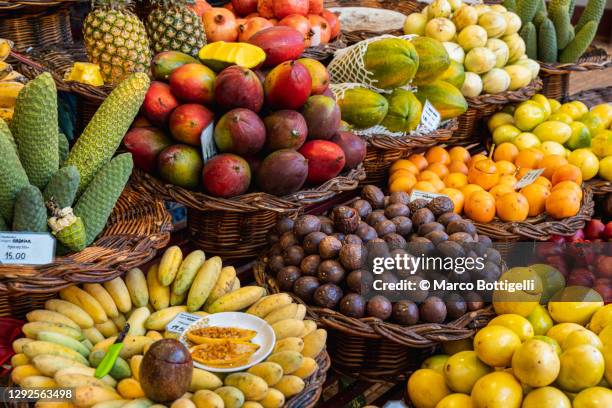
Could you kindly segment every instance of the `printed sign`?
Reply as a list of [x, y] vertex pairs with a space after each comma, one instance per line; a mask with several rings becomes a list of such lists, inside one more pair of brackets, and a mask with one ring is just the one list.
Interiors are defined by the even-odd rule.
[[214, 122], [211, 122], [202, 132], [200, 137], [201, 139], [201, 146], [202, 150], [203, 160], [205, 162], [217, 154], [217, 150], [213, 135], [214, 127]]
[[543, 173], [544, 169], [534, 169], [536, 170], [531, 170], [529, 171], [515, 184], [514, 188], [516, 189], [520, 189], [526, 186], [531, 184]]
[[441, 118], [440, 114], [428, 100], [426, 100], [422, 110], [420, 127], [425, 131], [431, 132], [436, 130], [440, 126]]
[[417, 199], [424, 199], [428, 201], [428, 202], [437, 197], [444, 196], [446, 196], [444, 194], [440, 194], [431, 192], [427, 192], [418, 190], [413, 190], [411, 193], [410, 198], [410, 202], [411, 202]]
[[179, 334], [183, 333], [186, 329], [194, 323], [202, 319], [202, 316], [197, 315], [185, 312], [180, 312], [166, 327], [167, 331]]
[[11, 232], [0, 232], [0, 264], [7, 264], [38, 265], [52, 263], [55, 251], [55, 240], [51, 234], [47, 233]]

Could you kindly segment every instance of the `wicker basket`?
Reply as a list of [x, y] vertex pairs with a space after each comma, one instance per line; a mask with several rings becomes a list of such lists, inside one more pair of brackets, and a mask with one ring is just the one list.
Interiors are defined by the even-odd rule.
[[[485, 326], [494, 315], [491, 307], [468, 313], [455, 321], [445, 324], [421, 324], [410, 326], [403, 326], [371, 317], [358, 319], [345, 316], [336, 311], [307, 305], [308, 314], [320, 326], [328, 331], [328, 348], [333, 359], [332, 364], [334, 369], [349, 376], [371, 381], [401, 382], [406, 380], [406, 375], [418, 368], [422, 361], [433, 352], [434, 348], [442, 342], [470, 338], [478, 328]], [[267, 273], [268, 256], [262, 256], [255, 265], [254, 272], [257, 283], [272, 293], [280, 292], [276, 280]], [[295, 298], [296, 302], [303, 303], [299, 298]]]
[[156, 255], [158, 249], [164, 248], [169, 241], [172, 228], [171, 218], [160, 199], [154, 200], [129, 188], [123, 192], [117, 203], [102, 235], [91, 246], [80, 252], [66, 256], [57, 257], [52, 264], [32, 266], [0, 265], [0, 316], [9, 316], [21, 318], [30, 310], [41, 307], [47, 299], [54, 297], [59, 290], [76, 283], [108, 281], [120, 275], [125, 271], [149, 261]]
[[612, 66], [612, 56], [605, 50], [595, 46], [591, 46], [576, 63], [548, 63], [540, 62], [540, 75], [543, 80], [543, 86], [542, 93], [549, 98], [560, 100], [566, 100], [569, 95], [569, 90], [570, 74], [573, 72], [583, 72], [593, 70], [600, 70]]
[[228, 199], [211, 197], [201, 192], [191, 191], [174, 185], [166, 184], [154, 177], [141, 171], [134, 171], [135, 187], [144, 192], [185, 205], [188, 209], [188, 225], [192, 242], [207, 253], [218, 255], [225, 259], [244, 259], [256, 257], [267, 243], [267, 233], [274, 225], [280, 214], [296, 218], [306, 205], [324, 202], [342, 192], [355, 190], [366, 175], [362, 165], [345, 175], [336, 177], [315, 188], [300, 191], [281, 198], [261, 192], [249, 193]]

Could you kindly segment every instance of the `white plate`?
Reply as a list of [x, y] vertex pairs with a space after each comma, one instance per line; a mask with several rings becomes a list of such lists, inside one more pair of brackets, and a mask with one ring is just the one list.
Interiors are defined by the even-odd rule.
[[270, 325], [262, 319], [256, 316], [249, 314], [237, 312], [226, 312], [214, 314], [204, 317], [191, 325], [181, 334], [179, 340], [189, 348], [193, 346], [187, 339], [186, 335], [188, 331], [193, 329], [212, 326], [219, 327], [231, 327], [256, 331], [257, 335], [250, 341], [260, 346], [258, 350], [254, 353], [246, 364], [239, 366], [228, 368], [223, 368], [207, 366], [195, 361], [193, 362], [194, 366], [212, 372], [228, 373], [231, 372], [242, 371], [264, 360], [272, 352], [275, 342], [275, 334]]
[[396, 11], [378, 8], [358, 7], [333, 7], [329, 9], [333, 12], [339, 13], [339, 18], [342, 30], [348, 32], [359, 31], [384, 32], [403, 29], [403, 27], [406, 17], [404, 14]]

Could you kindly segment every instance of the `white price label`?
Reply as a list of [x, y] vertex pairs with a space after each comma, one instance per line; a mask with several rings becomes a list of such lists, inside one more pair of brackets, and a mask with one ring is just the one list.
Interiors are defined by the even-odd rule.
[[314, 26], [316, 27], [311, 27], [311, 30], [312, 34], [310, 38], [310, 46], [312, 47], [320, 45], [321, 41], [321, 28], [318, 26]]
[[217, 150], [216, 145], [214, 139], [214, 122], [211, 122], [202, 132], [200, 137], [203, 160], [205, 162], [217, 154]]
[[19, 264], [38, 265], [47, 264], [53, 262], [55, 251], [55, 240], [51, 234], [47, 233], [13, 232], [0, 232], [0, 264]]
[[417, 199], [424, 199], [428, 201], [428, 202], [437, 197], [444, 196], [446, 196], [444, 194], [440, 194], [431, 192], [427, 192], [418, 190], [413, 190], [411, 193], [410, 198], [410, 202], [414, 201]]
[[420, 125], [422, 130], [430, 132], [435, 131], [439, 127], [441, 120], [440, 114], [430, 102], [426, 100], [422, 110], [421, 119]]
[[515, 189], [520, 189], [526, 186], [531, 184], [543, 173], [544, 169], [534, 169], [536, 170], [531, 170], [526, 173], [514, 186]]
[[181, 312], [169, 323], [167, 324], [166, 329], [167, 331], [180, 334], [184, 332], [189, 326], [203, 318], [202, 316], [197, 315], [185, 312]]

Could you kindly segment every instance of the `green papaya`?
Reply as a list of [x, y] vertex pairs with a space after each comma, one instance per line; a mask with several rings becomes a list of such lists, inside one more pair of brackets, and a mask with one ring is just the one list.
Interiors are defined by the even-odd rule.
[[42, 194], [36, 186], [28, 185], [20, 190], [17, 194], [15, 201], [15, 208], [13, 220], [13, 230], [16, 231], [43, 232], [47, 232], [47, 213]]
[[572, 63], [577, 61], [584, 53], [595, 37], [598, 26], [598, 21], [588, 21], [582, 28], [575, 36], [575, 37], [560, 54], [559, 62], [564, 63]]
[[69, 143], [67, 138], [64, 133], [58, 132], [58, 146], [59, 164], [61, 165], [66, 159], [69, 153]]
[[415, 37], [410, 40], [417, 52], [419, 59], [418, 69], [413, 80], [413, 84], [420, 85], [432, 82], [438, 78], [443, 72], [447, 70], [450, 65], [450, 58], [446, 50], [440, 41], [426, 37]]
[[365, 129], [380, 124], [388, 112], [388, 103], [386, 99], [376, 92], [362, 87], [358, 87], [353, 89], [349, 89], [345, 91], [343, 97], [338, 99], [338, 104], [340, 108], [342, 119], [357, 129]]
[[407, 133], [416, 129], [420, 122], [422, 110], [422, 105], [412, 92], [401, 88], [397, 88], [390, 94], [386, 96], [389, 106], [387, 114], [380, 124], [392, 132], [403, 132]]
[[557, 40], [555, 28], [553, 23], [550, 19], [546, 18], [538, 29], [538, 56], [540, 61], [547, 62], [557, 62]]
[[53, 198], [60, 208], [71, 207], [75, 200], [80, 178], [80, 174], [75, 166], [67, 166], [59, 169], [52, 177], [44, 190], [43, 195], [45, 202]]
[[[579, 33], [582, 29], [588, 22], [593, 21], [598, 25], [603, 15], [605, 8], [606, 4], [606, 0], [589, 0], [578, 22], [575, 27], [576, 33]], [[575, 36], [578, 37], [578, 34]]]
[[458, 116], [464, 113], [468, 108], [467, 102], [460, 91], [455, 87], [449, 83], [444, 81], [436, 81], [432, 83], [420, 86], [419, 85], [416, 96], [423, 105], [428, 100], [440, 114], [442, 120], [450, 119]]
[[460, 90], [465, 80], [465, 70], [463, 65], [453, 60], [452, 59], [449, 68], [440, 75], [439, 79], [448, 82]]
[[527, 24], [527, 23], [532, 21], [538, 8], [540, 0], [520, 0], [517, 5], [517, 13], [521, 20], [523, 25]]
[[365, 69], [371, 73], [370, 78], [376, 80], [375, 87], [382, 89], [394, 89], [405, 85], [412, 81], [417, 71], [419, 64], [419, 57], [413, 44], [406, 40], [399, 38], [387, 38], [369, 43], [363, 59]]
[[27, 175], [20, 162], [8, 125], [0, 118], [0, 156], [2, 159], [0, 161], [0, 214], [9, 226], [13, 219], [13, 212], [15, 197], [20, 190], [29, 184]]
[[527, 24], [522, 27], [519, 34], [525, 43], [527, 56], [531, 59], [537, 59], [537, 38], [536, 27], [532, 22], [528, 22]]

